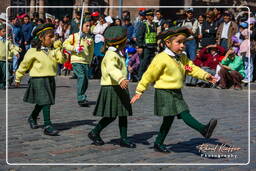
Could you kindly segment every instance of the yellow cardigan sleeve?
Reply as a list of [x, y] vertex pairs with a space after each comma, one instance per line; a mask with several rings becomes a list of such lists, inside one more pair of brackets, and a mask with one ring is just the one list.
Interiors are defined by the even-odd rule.
[[56, 49], [54, 49], [54, 58], [55, 58], [57, 63], [63, 64], [66, 60], [65, 56], [62, 52], [62, 50], [60, 47]]
[[157, 59], [159, 58], [155, 57], [152, 61], [145, 73], [143, 75], [141, 80], [138, 84], [136, 89], [136, 93], [138, 94], [142, 94], [148, 87], [150, 83], [152, 83], [159, 79], [160, 76], [165, 66], [165, 64], [161, 62], [162, 61]]
[[28, 50], [25, 56], [24, 57], [24, 58], [20, 64], [20, 65], [17, 71], [16, 72], [16, 78], [15, 82], [20, 82], [26, 71], [30, 69], [31, 66], [35, 59], [35, 56], [30, 54], [34, 54], [29, 52], [31, 51], [29, 50]]
[[74, 40], [76, 37], [76, 36], [72, 34], [64, 41], [63, 45], [63, 49], [64, 48], [69, 51], [74, 51], [75, 50], [75, 46], [73, 45], [72, 44]]
[[107, 58], [105, 59], [106, 69], [107, 73], [111, 76], [110, 77], [116, 81], [120, 84], [125, 78], [122, 74], [121, 69], [118, 68], [118, 60], [119, 60], [117, 56], [111, 55], [107, 56], [104, 56]]
[[88, 47], [89, 53], [89, 62], [90, 64], [93, 58], [94, 52], [94, 43], [93, 39], [90, 38], [92, 43], [93, 44]]
[[182, 56], [181, 60], [184, 66], [188, 65], [188, 66], [192, 67], [192, 71], [186, 71], [186, 74], [193, 77], [203, 80], [207, 81], [206, 77], [210, 74], [199, 67], [195, 65], [192, 61], [187, 58], [187, 56], [183, 55], [185, 56]]

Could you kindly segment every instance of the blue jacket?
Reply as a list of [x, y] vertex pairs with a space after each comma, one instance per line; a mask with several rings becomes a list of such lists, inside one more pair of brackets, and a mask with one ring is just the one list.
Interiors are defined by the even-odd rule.
[[14, 44], [19, 46], [20, 45], [19, 42], [22, 41], [23, 37], [22, 33], [21, 26], [13, 25], [11, 25], [12, 31], [13, 40]]
[[23, 36], [24, 40], [25, 41], [30, 43], [30, 41], [32, 38], [31, 33], [33, 29], [33, 27], [32, 23], [26, 23], [28, 24], [23, 24], [22, 27]]
[[131, 41], [133, 37], [134, 30], [134, 26], [131, 24], [123, 26], [126, 28], [127, 28], [127, 37], [129, 41]]

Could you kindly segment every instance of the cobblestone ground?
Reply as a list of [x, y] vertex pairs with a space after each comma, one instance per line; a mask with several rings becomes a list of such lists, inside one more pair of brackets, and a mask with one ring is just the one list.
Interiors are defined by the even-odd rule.
[[[216, 170], [223, 170], [227, 171], [242, 170], [255, 170], [256, 166], [255, 147], [256, 142], [255, 135], [255, 118], [256, 105], [255, 100], [256, 90], [251, 90], [251, 138], [250, 142], [251, 148], [251, 157], [250, 164], [241, 166], [225, 165], [216, 165], [212, 166], [202, 165], [194, 166], [193, 163], [204, 163], [225, 164], [236, 163], [244, 164], [248, 162], [248, 90], [237, 91], [233, 90], [221, 90], [205, 88], [187, 87], [183, 88], [183, 95], [189, 106], [192, 115], [200, 121], [206, 123], [212, 118], [218, 118], [218, 125], [211, 139], [204, 139], [201, 135], [184, 124], [182, 120], [175, 120], [165, 142], [172, 151], [170, 154], [164, 154], [153, 151], [152, 146], [158, 130], [163, 119], [153, 115], [153, 108], [154, 90], [151, 86], [148, 91], [143, 95], [142, 99], [133, 105], [133, 116], [128, 119], [128, 134], [130, 139], [137, 144], [137, 149], [132, 149], [122, 148], [118, 145], [119, 137], [118, 122], [116, 121], [107, 127], [102, 133], [102, 137], [107, 144], [103, 146], [93, 146], [87, 136], [88, 132], [92, 129], [100, 118], [92, 116], [93, 111], [100, 87], [99, 80], [90, 80], [90, 84], [88, 90], [88, 95], [91, 106], [87, 108], [78, 107], [76, 100], [76, 80], [71, 80], [67, 77], [61, 76], [56, 78], [57, 88], [56, 104], [51, 109], [51, 118], [56, 127], [60, 130], [60, 136], [52, 137], [44, 135], [41, 128], [34, 130], [30, 129], [27, 123], [27, 119], [34, 106], [23, 102], [23, 96], [26, 89], [26, 78], [20, 88], [12, 88], [8, 90], [8, 161], [11, 165], [6, 165], [5, 140], [5, 95], [6, 91], [0, 90], [1, 104], [0, 103], [1, 110], [0, 121], [1, 119], [0, 171], [19, 171], [43, 171], [47, 170], [56, 171], [103, 170], [107, 171], [134, 170], [199, 170], [203, 171]], [[113, 166], [82, 166], [78, 163], [138, 163], [142, 164], [153, 163], [192, 164], [187, 166]], [[227, 146], [242, 148], [238, 151], [234, 151], [229, 153], [217, 150], [213, 152], [208, 151], [204, 152], [198, 150], [197, 146], [205, 144], [211, 147], [216, 147], [219, 149], [222, 144]], [[64, 164], [73, 163], [79, 165], [65, 166], [26, 166], [14, 165], [24, 163], [60, 163]], [[205, 154], [232, 154], [232, 157], [216, 158], [206, 157]], [[133, 95], [136, 85], [135, 83], [130, 83], [130, 94]], [[40, 114], [39, 124], [43, 124], [43, 116]]]

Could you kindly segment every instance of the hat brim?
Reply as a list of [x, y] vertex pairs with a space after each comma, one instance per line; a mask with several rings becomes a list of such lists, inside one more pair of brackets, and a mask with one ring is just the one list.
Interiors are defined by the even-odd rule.
[[175, 28], [171, 28], [167, 30], [160, 33], [157, 37], [159, 39], [164, 40], [164, 41], [169, 39], [174, 36], [180, 35], [184, 35], [186, 38], [190, 36], [191, 34], [190, 30], [186, 27], [181, 27], [177, 29]]

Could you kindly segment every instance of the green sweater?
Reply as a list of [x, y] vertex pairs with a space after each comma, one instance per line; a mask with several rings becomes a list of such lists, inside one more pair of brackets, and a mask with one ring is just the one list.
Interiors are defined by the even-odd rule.
[[232, 59], [228, 57], [226, 58], [228, 59], [223, 59], [221, 63], [223, 65], [225, 65], [231, 68], [231, 70], [234, 70], [238, 72], [244, 77], [245, 77], [244, 66], [242, 58], [240, 56], [236, 56], [234, 57], [236, 58]]

